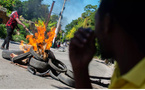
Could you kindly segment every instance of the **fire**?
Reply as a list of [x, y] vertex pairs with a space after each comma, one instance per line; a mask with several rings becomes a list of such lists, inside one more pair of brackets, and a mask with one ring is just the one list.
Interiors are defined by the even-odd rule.
[[52, 45], [53, 38], [55, 37], [55, 28], [54, 28], [50, 30], [52, 31], [47, 33], [47, 35], [50, 37], [47, 39], [45, 39], [45, 41], [47, 44], [46, 49], [49, 50], [50, 50], [50, 48]]
[[[28, 46], [29, 45], [33, 46], [34, 51], [39, 51], [37, 50], [41, 49], [43, 54], [44, 50], [50, 50], [50, 49], [52, 45], [53, 38], [55, 37], [55, 29], [57, 28], [51, 28], [51, 29], [47, 34], [47, 36], [48, 38], [45, 37], [46, 30], [45, 26], [44, 22], [43, 25], [39, 25], [41, 26], [37, 25], [37, 34], [36, 32], [34, 36], [32, 35], [27, 35], [26, 38], [27, 39], [29, 40]], [[24, 49], [25, 45], [24, 46], [23, 42], [22, 40], [20, 49], [24, 51], [25, 52], [27, 52], [31, 49], [29, 48], [28, 47], [27, 51]]]

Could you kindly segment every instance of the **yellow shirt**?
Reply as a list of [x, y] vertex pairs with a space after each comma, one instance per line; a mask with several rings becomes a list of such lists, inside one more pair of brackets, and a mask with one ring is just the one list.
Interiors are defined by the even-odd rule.
[[129, 72], [122, 76], [120, 76], [120, 72], [119, 68], [117, 64], [116, 65], [113, 76], [112, 76], [111, 80], [111, 84], [109, 86], [110, 89], [145, 89], [145, 58], [143, 58], [136, 66], [132, 68]]

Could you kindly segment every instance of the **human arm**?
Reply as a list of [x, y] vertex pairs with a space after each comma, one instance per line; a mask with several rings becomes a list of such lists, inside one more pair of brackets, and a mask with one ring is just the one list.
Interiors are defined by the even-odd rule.
[[15, 18], [15, 20], [16, 20], [18, 24], [22, 25], [26, 31], [30, 31], [29, 30], [19, 19], [20, 18]]
[[69, 50], [69, 56], [72, 66], [74, 72], [75, 84], [76, 88], [92, 88], [91, 83], [89, 77], [89, 75], [88, 66], [94, 55], [96, 50], [95, 43], [94, 31], [93, 31], [89, 29], [85, 29], [81, 28], [75, 33], [74, 38], [72, 38], [70, 43]]

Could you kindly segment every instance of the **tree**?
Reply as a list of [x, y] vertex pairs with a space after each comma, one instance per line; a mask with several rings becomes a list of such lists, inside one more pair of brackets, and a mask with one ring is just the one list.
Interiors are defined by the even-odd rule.
[[86, 6], [85, 5], [84, 11], [86, 12], [82, 13], [82, 18], [85, 18], [89, 16], [93, 13], [97, 11], [97, 5], [94, 5], [94, 6], [90, 4]]
[[88, 4], [90, 5], [85, 6], [84, 9], [84, 11], [86, 12], [82, 13], [82, 17], [80, 17], [77, 19], [72, 21], [70, 24], [66, 25], [65, 29], [66, 33], [66, 38], [69, 39], [67, 35], [69, 34], [69, 36], [72, 36], [70, 34], [72, 31], [71, 30], [75, 27], [76, 30], [75, 31], [79, 28], [82, 27], [86, 28], [90, 28], [95, 29], [95, 19], [94, 21], [95, 14], [98, 8], [97, 9], [97, 5], [93, 5], [95, 6]]
[[7, 8], [7, 13], [10, 14], [11, 14], [12, 11], [17, 7], [21, 6], [22, 4], [20, 0], [0, 0], [0, 5], [1, 5], [6, 8]]
[[49, 8], [49, 5], [45, 5], [40, 3], [44, 0], [29, 0], [27, 1], [22, 2], [22, 14], [25, 19], [32, 20], [33, 19], [34, 20], [38, 20], [38, 18], [44, 18], [44, 20], [46, 20], [49, 13], [48, 6]]
[[70, 40], [74, 35], [75, 32], [77, 31], [75, 27], [74, 27], [69, 31], [71, 32], [68, 32], [67, 36], [66, 34], [66, 39]]
[[68, 32], [75, 26], [78, 25], [78, 19], [74, 20], [69, 24], [67, 26], [66, 24], [65, 31]]
[[[70, 24], [66, 25], [65, 29], [67, 33], [66, 33], [65, 37], [68, 41], [69, 40], [74, 37], [74, 33], [78, 30], [78, 28], [82, 27], [85, 28], [91, 28], [93, 31], [95, 28], [95, 19], [94, 19], [96, 11], [98, 10], [97, 5], [91, 6], [93, 5], [87, 5], [87, 7], [86, 5], [84, 9], [85, 11], [86, 12], [82, 13], [82, 17], [80, 17], [77, 19], [75, 20], [77, 21], [72, 21]], [[99, 44], [96, 42], [96, 46], [97, 50], [96, 55], [97, 56], [101, 57], [101, 53]]]

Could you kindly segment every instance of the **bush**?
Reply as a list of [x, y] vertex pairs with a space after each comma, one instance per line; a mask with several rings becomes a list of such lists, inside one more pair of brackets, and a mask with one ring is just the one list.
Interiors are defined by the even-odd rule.
[[13, 34], [12, 39], [17, 42], [21, 42], [22, 39], [25, 43], [28, 43], [28, 40], [24, 37], [25, 36], [21, 34], [19, 35], [14, 35]]
[[0, 24], [0, 38], [6, 38], [7, 32], [7, 30], [5, 24]]
[[[23, 27], [23, 26], [18, 24], [18, 26], [20, 29], [20, 34], [24, 35], [25, 38], [27, 36], [27, 32]], [[28, 28], [29, 27], [29, 23], [21, 22], [24, 24], [26, 24], [24, 25]]]

